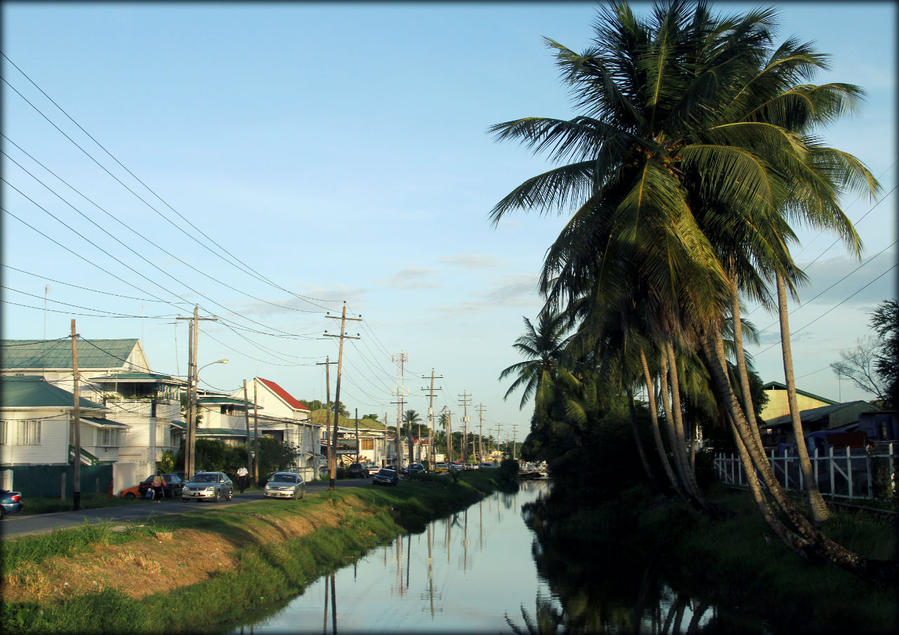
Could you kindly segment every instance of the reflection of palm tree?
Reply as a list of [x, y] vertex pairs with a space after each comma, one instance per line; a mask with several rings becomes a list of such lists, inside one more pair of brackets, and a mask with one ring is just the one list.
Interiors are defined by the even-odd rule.
[[564, 336], [566, 329], [563, 316], [556, 313], [544, 311], [539, 315], [536, 329], [527, 317], [524, 317], [525, 333], [516, 340], [514, 346], [527, 359], [505, 368], [499, 376], [500, 381], [516, 374], [515, 380], [504, 395], [506, 399], [518, 388], [523, 387], [523, 392], [520, 404], [521, 409], [531, 397], [535, 397], [535, 405], [541, 400], [546, 389], [552, 383], [564, 349], [568, 341]]

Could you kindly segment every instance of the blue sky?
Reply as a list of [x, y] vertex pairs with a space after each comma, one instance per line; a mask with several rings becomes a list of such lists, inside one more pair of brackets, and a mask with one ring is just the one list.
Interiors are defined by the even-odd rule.
[[[74, 316], [84, 338], [141, 337], [154, 371], [186, 373], [187, 329], [172, 316], [189, 314], [194, 302], [224, 320], [201, 326], [200, 364], [226, 357], [231, 363], [205, 368], [200, 385], [231, 390], [253, 375], [274, 379], [299, 398], [324, 398], [324, 371], [314, 363], [337, 357], [334, 320], [324, 318], [324, 307], [338, 313], [342, 302], [365, 320], [349, 327], [362, 338], [346, 344], [342, 400], [351, 408], [395, 416], [393, 352], [407, 352], [408, 406], [426, 413], [422, 376], [433, 368], [443, 377], [437, 405], [461, 414], [457, 395], [465, 391], [485, 407], [485, 425], [524, 437], [530, 412], [502, 399], [501, 368], [519, 360], [511, 345], [522, 330], [522, 316], [534, 318], [540, 306], [535, 280], [545, 251], [565, 219], [516, 213], [493, 229], [486, 214], [505, 193], [549, 164], [514, 144], [497, 144], [486, 132], [491, 124], [526, 115], [568, 117], [574, 114], [542, 35], [578, 50], [587, 47], [596, 6], [588, 3], [458, 4], [109, 4], [3, 3], [4, 53], [162, 199], [162, 203], [117, 165], [4, 59], [2, 76], [148, 203], [129, 194], [3, 83], [3, 133], [124, 224], [92, 206], [5, 141], [4, 150], [97, 224], [90, 223], [4, 156], [3, 175], [11, 184], [133, 269], [129, 269], [85, 242], [3, 182], [5, 208], [106, 270], [99, 270], [3, 213], [3, 337], [64, 337]], [[828, 291], [828, 287], [857, 267], [831, 236], [802, 231], [795, 253], [811, 277], [791, 318], [799, 387], [836, 399], [864, 396], [833, 376], [827, 365], [867, 333], [867, 311], [895, 291], [895, 244], [895, 6], [891, 4], [782, 4], [779, 40], [792, 34], [833, 55], [831, 71], [817, 81], [854, 81], [868, 94], [858, 113], [823, 132], [826, 141], [861, 157], [883, 183], [883, 202], [847, 197], [845, 204], [865, 243], [865, 259], [884, 252]], [[762, 379], [782, 381], [775, 326], [762, 331], [762, 345], [752, 348]], [[149, 319], [100, 316], [55, 301]], [[757, 309], [748, 318], [764, 329], [775, 317]], [[252, 268], [252, 275], [225, 261], [233, 256]], [[51, 277], [47, 314], [42, 311], [46, 279]], [[200, 237], [173, 209], [221, 246]], [[751, 6], [727, 3], [718, 7], [733, 12]], [[316, 300], [308, 303], [278, 287]]]

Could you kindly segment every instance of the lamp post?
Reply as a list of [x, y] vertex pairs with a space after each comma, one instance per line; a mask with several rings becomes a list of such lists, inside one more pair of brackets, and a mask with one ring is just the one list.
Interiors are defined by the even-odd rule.
[[189, 386], [188, 395], [188, 409], [185, 451], [185, 480], [189, 479], [193, 476], [195, 459], [196, 421], [196, 406], [197, 398], [196, 394], [198, 383], [199, 372], [210, 365], [219, 364], [227, 364], [229, 360], [223, 358], [206, 364], [194, 371], [194, 376], [188, 379]]

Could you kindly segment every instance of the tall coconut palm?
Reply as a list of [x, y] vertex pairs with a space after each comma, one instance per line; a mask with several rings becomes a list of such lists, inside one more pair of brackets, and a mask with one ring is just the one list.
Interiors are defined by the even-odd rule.
[[615, 263], [632, 262], [647, 288], [647, 308], [656, 338], [670, 363], [672, 348], [703, 348], [719, 403], [775, 501], [799, 535], [795, 543], [835, 558], [850, 569], [858, 563], [811, 527], [781, 490], [729, 382], [723, 348], [723, 316], [731, 302], [734, 279], [721, 254], [725, 243], [738, 257], [740, 285], [757, 287], [768, 272], [794, 273], [787, 246], [792, 234], [785, 220], [792, 215], [824, 224], [843, 224], [836, 197], [841, 181], [872, 180], [854, 157], [817, 148], [803, 121], [823, 121], [836, 116], [857, 90], [844, 85], [796, 86], [822, 59], [807, 46], [790, 40], [770, 54], [772, 10], [761, 10], [734, 17], [712, 17], [705, 4], [657, 3], [646, 20], [638, 20], [627, 5], [619, 2], [601, 11], [593, 46], [580, 55], [548, 39], [583, 115], [568, 120], [528, 117], [493, 126], [498, 139], [518, 139], [536, 151], [546, 151], [565, 164], [524, 182], [496, 205], [491, 214], [495, 222], [512, 209], [548, 210], [574, 206], [572, 217], [547, 255], [543, 280], [551, 285], [568, 285], [552, 294], [574, 300], [588, 283], [603, 289], [614, 285]]
[[[404, 412], [404, 416], [407, 426], [408, 443], [410, 464], [414, 460], [413, 449], [413, 439], [412, 426], [416, 424], [420, 424], [421, 418], [419, 414], [413, 409], [409, 409]], [[419, 427], [419, 438], [420, 436], [420, 425]]]
[[532, 398], [538, 399], [546, 385], [552, 382], [564, 350], [569, 338], [565, 336], [567, 328], [564, 316], [551, 311], [543, 311], [538, 317], [536, 329], [527, 317], [523, 318], [525, 326], [525, 334], [516, 339], [514, 346], [526, 359], [509, 366], [500, 373], [499, 380], [515, 375], [515, 379], [504, 395], [505, 400], [518, 389], [522, 387], [521, 408]]

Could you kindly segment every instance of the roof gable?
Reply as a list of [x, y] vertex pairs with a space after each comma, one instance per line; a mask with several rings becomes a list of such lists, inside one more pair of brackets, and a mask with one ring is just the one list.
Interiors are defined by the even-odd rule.
[[271, 391], [292, 408], [300, 411], [309, 412], [309, 409], [297, 400], [278, 384], [273, 381], [260, 378], [256, 378]]
[[[67, 337], [56, 340], [0, 340], [0, 363], [3, 369], [73, 368], [71, 342]], [[77, 348], [79, 369], [89, 369], [124, 368], [128, 363], [128, 358], [139, 344], [138, 338], [125, 339], [79, 339], [76, 344]]]
[[[797, 388], [796, 390], [797, 394], [826, 403], [826, 404], [833, 405], [837, 404], [838, 402]], [[787, 386], [781, 382], [771, 381], [763, 384], [763, 390], [787, 390]]]
[[[74, 394], [56, 386], [37, 376], [3, 376], [2, 381], [2, 390], [0, 390], [0, 404], [5, 408], [46, 407], [74, 408]], [[83, 408], [105, 410], [104, 406], [79, 396], [79, 406]]]

